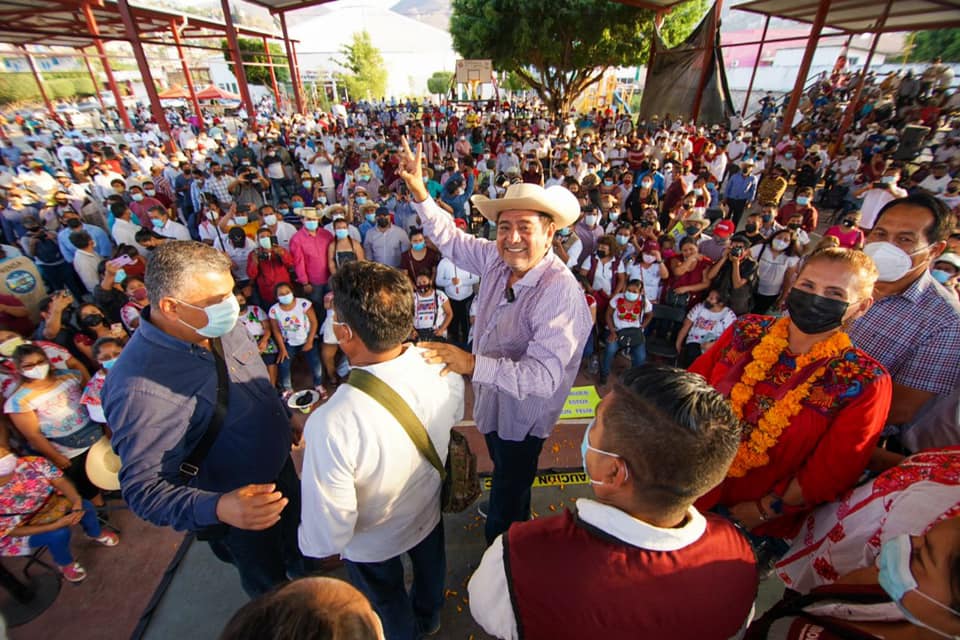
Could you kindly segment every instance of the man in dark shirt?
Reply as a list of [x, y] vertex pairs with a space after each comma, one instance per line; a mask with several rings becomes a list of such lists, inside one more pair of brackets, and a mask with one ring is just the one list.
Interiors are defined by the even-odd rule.
[[[112, 443], [123, 462], [119, 477], [124, 497], [136, 515], [158, 525], [199, 532], [220, 559], [236, 565], [248, 595], [260, 595], [304, 568], [297, 544], [300, 507], [299, 483], [289, 456], [291, 441], [290, 421], [270, 381], [255, 344], [237, 321], [240, 310], [233, 293], [230, 259], [203, 243], [178, 241], [162, 244], [151, 253], [145, 282], [150, 306], [142, 312], [140, 325], [105, 383], [103, 408], [113, 431]], [[181, 463], [187, 461], [211, 423], [217, 404], [217, 357], [225, 360], [228, 382], [228, 402], [221, 429], [194, 477], [181, 473]]]

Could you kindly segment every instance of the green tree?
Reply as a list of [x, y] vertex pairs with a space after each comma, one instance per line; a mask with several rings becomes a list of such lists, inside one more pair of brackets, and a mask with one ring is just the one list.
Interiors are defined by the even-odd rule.
[[[238, 38], [238, 45], [240, 49], [245, 73], [248, 83], [270, 87], [272, 83], [269, 66], [259, 66], [267, 64], [267, 57], [261, 40], [244, 38]], [[268, 46], [273, 64], [277, 65], [274, 69], [278, 83], [290, 82], [289, 68], [285, 66], [286, 55], [281, 45], [269, 42]], [[225, 59], [231, 72], [235, 72], [229, 47], [226, 39], [221, 39], [221, 47]]]
[[342, 47], [340, 52], [344, 59], [337, 61], [339, 65], [344, 68], [346, 72], [336, 74], [338, 83], [346, 87], [351, 100], [378, 99], [385, 97], [387, 80], [387, 73], [381, 53], [373, 44], [369, 34], [365, 30], [353, 34], [352, 42]]
[[[648, 58], [654, 18], [652, 11], [606, 0], [554, 0], [548, 3], [538, 0], [452, 0], [450, 30], [455, 49], [466, 58], [492, 59], [495, 69], [515, 73], [535, 92], [554, 114], [566, 114], [575, 99], [588, 87], [599, 80], [609, 67], [641, 64]], [[684, 39], [702, 16], [708, 0], [697, 0], [676, 6], [664, 19], [663, 31], [669, 44]]]
[[923, 62], [932, 61], [935, 57], [940, 56], [944, 62], [960, 62], [960, 29], [940, 29], [942, 30], [926, 31], [913, 33], [911, 37], [913, 47], [909, 54], [909, 61], [914, 62]]
[[529, 88], [528, 83], [515, 71], [511, 71], [506, 73], [503, 84], [503, 87], [513, 93], [521, 92]]
[[454, 74], [448, 71], [438, 71], [433, 73], [431, 77], [427, 79], [427, 84], [428, 90], [431, 94], [440, 95], [446, 94], [450, 90]]

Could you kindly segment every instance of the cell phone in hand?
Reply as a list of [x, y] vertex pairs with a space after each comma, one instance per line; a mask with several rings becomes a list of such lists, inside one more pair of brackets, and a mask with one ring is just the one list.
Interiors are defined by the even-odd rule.
[[136, 260], [125, 254], [123, 254], [118, 257], [109, 261], [110, 265], [115, 267], [120, 268], [124, 266], [134, 264]]

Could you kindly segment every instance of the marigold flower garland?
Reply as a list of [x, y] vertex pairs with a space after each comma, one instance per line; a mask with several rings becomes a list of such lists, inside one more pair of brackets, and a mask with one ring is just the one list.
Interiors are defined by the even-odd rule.
[[[752, 469], [764, 466], [769, 463], [768, 450], [774, 446], [782, 433], [802, 408], [802, 401], [808, 397], [814, 383], [826, 373], [826, 363], [819, 367], [802, 383], [787, 393], [764, 414], [760, 418], [746, 439], [742, 441], [728, 474], [734, 477], [742, 477]], [[744, 408], [754, 395], [756, 384], [766, 379], [788, 345], [788, 334], [789, 318], [784, 318], [777, 321], [751, 352], [753, 360], [745, 369], [740, 380], [733, 388], [730, 395], [731, 408], [738, 419], [744, 420]], [[834, 359], [853, 344], [845, 332], [841, 331], [813, 346], [809, 352], [796, 358], [794, 371], [798, 371], [817, 361]]]

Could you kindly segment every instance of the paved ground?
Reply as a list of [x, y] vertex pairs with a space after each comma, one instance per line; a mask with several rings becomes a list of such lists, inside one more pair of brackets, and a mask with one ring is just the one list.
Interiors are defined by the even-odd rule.
[[[144, 640], [206, 640], [215, 638], [232, 614], [247, 601], [234, 568], [215, 559], [206, 543], [196, 542], [192, 545], [147, 628]], [[484, 550], [483, 525], [474, 508], [463, 513], [445, 516], [445, 525], [448, 571], [447, 585], [448, 597], [443, 611], [441, 631], [436, 637], [440, 639], [475, 640], [490, 638], [472, 620], [467, 602], [466, 581], [475, 569]], [[590, 495], [590, 489], [585, 485], [570, 485], [562, 487], [535, 488], [533, 496], [533, 510], [542, 516], [560, 512], [577, 498]], [[777, 579], [762, 582], [757, 605], [758, 612], [765, 610], [779, 599], [783, 588]], [[345, 579], [345, 571], [340, 569], [328, 575]]]

